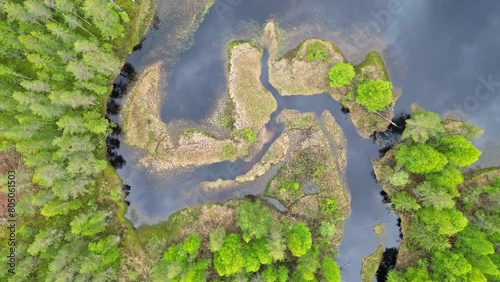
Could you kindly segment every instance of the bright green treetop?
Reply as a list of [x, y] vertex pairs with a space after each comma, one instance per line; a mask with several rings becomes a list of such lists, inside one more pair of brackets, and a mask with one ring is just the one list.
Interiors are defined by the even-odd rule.
[[330, 86], [333, 87], [341, 87], [349, 84], [352, 79], [355, 75], [354, 67], [351, 64], [347, 63], [340, 63], [335, 65], [331, 68], [329, 72]]
[[408, 146], [404, 145], [400, 147], [398, 151], [394, 154], [398, 165], [404, 166], [404, 167], [413, 173], [424, 174], [432, 172], [437, 172], [443, 169], [443, 168], [448, 162], [447, 158], [442, 154], [431, 147], [427, 145], [421, 144], [416, 144], [418, 145]]
[[461, 167], [469, 165], [477, 161], [481, 153], [481, 152], [472, 145], [471, 142], [466, 139], [462, 136], [453, 136], [447, 137], [441, 139], [438, 144], [437, 149], [448, 158], [449, 162], [453, 164], [457, 165]]
[[309, 229], [306, 225], [302, 223], [298, 223], [292, 227], [291, 232], [288, 239], [288, 247], [294, 256], [299, 257], [303, 255], [311, 248], [312, 244], [312, 237]]
[[222, 248], [214, 254], [214, 266], [220, 276], [229, 276], [236, 273], [245, 266], [245, 259], [243, 255], [244, 246], [241, 241], [237, 234], [229, 234], [224, 240]]
[[374, 80], [358, 85], [357, 90], [357, 94], [356, 101], [367, 108], [369, 112], [375, 112], [383, 110], [387, 106], [391, 103], [393, 98], [392, 93], [392, 83], [387, 81], [379, 80]]

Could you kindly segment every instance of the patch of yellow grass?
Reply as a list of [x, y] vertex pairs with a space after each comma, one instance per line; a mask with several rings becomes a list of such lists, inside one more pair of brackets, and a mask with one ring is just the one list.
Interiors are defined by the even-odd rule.
[[228, 79], [228, 84], [229, 94], [235, 105], [235, 128], [238, 130], [249, 128], [257, 132], [269, 121], [271, 113], [277, 109], [277, 102], [269, 91], [264, 88], [260, 81], [262, 51], [246, 42], [233, 46], [230, 52], [230, 59]]

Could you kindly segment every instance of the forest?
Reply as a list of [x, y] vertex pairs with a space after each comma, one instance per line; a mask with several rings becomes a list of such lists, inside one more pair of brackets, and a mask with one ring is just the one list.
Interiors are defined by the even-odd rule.
[[237, 206], [237, 232], [229, 232], [223, 227], [219, 227], [212, 230], [207, 238], [203, 238], [196, 232], [190, 234], [180, 243], [170, 245], [161, 258], [153, 268], [153, 281], [260, 281], [273, 282], [296, 281], [314, 281], [318, 278], [330, 282], [340, 282], [340, 269], [337, 264], [332, 258], [332, 246], [327, 237], [313, 238], [310, 229], [302, 222], [294, 223], [276, 220], [270, 213], [269, 208], [262, 204], [260, 200], [252, 201], [246, 200]]
[[10, 170], [16, 169], [17, 203], [15, 213], [17, 219], [16, 245], [8, 247], [4, 227], [1, 234], [2, 240], [1, 257], [7, 257], [9, 249], [14, 247], [16, 256], [15, 276], [8, 272], [9, 264], [2, 263], [0, 267], [0, 281], [116, 281], [118, 276], [120, 261], [120, 243], [124, 226], [119, 217], [122, 200], [120, 183], [106, 159], [105, 139], [114, 126], [104, 116], [112, 82], [120, 71], [124, 57], [138, 41], [144, 31], [145, 24], [130, 20], [129, 15], [137, 13], [139, 6], [123, 1], [90, 0], [86, 1], [50, 0], [15, 1], [0, 1], [0, 146], [4, 154], [12, 156], [22, 155], [23, 164]]
[[469, 182], [479, 172], [463, 169], [478, 160], [481, 152], [474, 147], [471, 142], [483, 133], [479, 128], [462, 122], [450, 120], [442, 121], [439, 115], [413, 106], [411, 119], [406, 120], [406, 127], [402, 135], [402, 142], [392, 149], [380, 160], [375, 164], [378, 178], [391, 197], [392, 206], [400, 212], [404, 222], [403, 231], [405, 245], [400, 248], [406, 262], [404, 267], [397, 267], [388, 274], [387, 282], [417, 281], [498, 281], [500, 277], [500, 255], [495, 251], [500, 241], [500, 215], [498, 208], [500, 193], [500, 178], [497, 174], [480, 183]]

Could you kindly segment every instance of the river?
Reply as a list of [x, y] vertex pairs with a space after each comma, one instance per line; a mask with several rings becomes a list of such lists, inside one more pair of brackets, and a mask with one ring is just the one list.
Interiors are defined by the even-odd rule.
[[[195, 34], [191, 48], [179, 55], [174, 66], [169, 68], [167, 95], [162, 106], [162, 119], [166, 122], [185, 120], [197, 123], [209, 114], [215, 101], [225, 94], [225, 63], [222, 59], [227, 38], [242, 36], [241, 22], [261, 25], [273, 15], [287, 27], [301, 27], [305, 32], [299, 33], [294, 42], [310, 37], [323, 37], [338, 45], [351, 62], [358, 63], [367, 50], [373, 48], [382, 51], [395, 86], [402, 88], [403, 94], [396, 105], [396, 111], [408, 111], [411, 103], [416, 102], [422, 107], [443, 114], [459, 108], [469, 121], [480, 125], [485, 131], [485, 136], [476, 143], [486, 152], [481, 159], [482, 164], [499, 165], [498, 148], [490, 141], [500, 136], [498, 129], [500, 124], [498, 88], [500, 79], [498, 47], [500, 43], [500, 2], [486, 1], [476, 4], [457, 3], [453, 1], [405, 1], [381, 0], [377, 1], [275, 0], [229, 1], [217, 1]], [[326, 95], [280, 97], [266, 81], [266, 64], [263, 64], [262, 82], [278, 100], [279, 109], [290, 108], [318, 113], [324, 109], [329, 110], [342, 127], [348, 140], [348, 164], [346, 172], [352, 199], [352, 214], [346, 221], [345, 236], [339, 248], [339, 263], [344, 281], [359, 281], [361, 258], [374, 251], [379, 241], [372, 231], [374, 225], [379, 222], [387, 224], [387, 235], [383, 243], [385, 248], [397, 247], [399, 243], [399, 231], [396, 224], [397, 218], [383, 201], [378, 185], [371, 175], [371, 160], [378, 157], [380, 147], [368, 139], [361, 139], [339, 105]], [[234, 189], [208, 193], [199, 187], [199, 182], [219, 176], [233, 178], [240, 173], [246, 162], [222, 163], [198, 168], [188, 173], [182, 172], [158, 175], [139, 165], [138, 160], [143, 153], [124, 144], [121, 135], [116, 135], [120, 148], [111, 150], [126, 161], [118, 171], [125, 184], [132, 188], [126, 199], [130, 204], [127, 216], [137, 226], [166, 220], [171, 213], [188, 206], [205, 202], [222, 202], [230, 198], [262, 192], [273, 171], [252, 183], [242, 185]], [[131, 54], [127, 60], [132, 67], [139, 71], [152, 62], [161, 59], [161, 52], [157, 52], [164, 44], [160, 36], [169, 31], [169, 20], [160, 18], [160, 22], [147, 36], [140, 49]], [[114, 82], [118, 85], [128, 82], [131, 68]], [[118, 98], [112, 100], [120, 104], [124, 91], [115, 86]], [[119, 123], [118, 117], [110, 112], [109, 118]], [[164, 0], [159, 0], [160, 9]], [[330, 31], [341, 31], [340, 35]], [[339, 44], [336, 40], [345, 40]]]

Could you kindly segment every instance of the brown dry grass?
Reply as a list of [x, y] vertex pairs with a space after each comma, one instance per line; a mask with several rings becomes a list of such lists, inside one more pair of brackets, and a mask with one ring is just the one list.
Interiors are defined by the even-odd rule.
[[[329, 91], [328, 75], [329, 69], [337, 63], [346, 62], [342, 54], [335, 45], [325, 40], [317, 39], [307, 39], [299, 45], [296, 49], [291, 51], [281, 58], [277, 60], [270, 59], [268, 63], [269, 67], [269, 82], [279, 91], [281, 95], [295, 95], [299, 94], [308, 95], [313, 95]], [[325, 47], [329, 55], [327, 62], [319, 61], [308, 61], [306, 51], [308, 44], [320, 43]]]
[[271, 113], [277, 109], [277, 102], [269, 91], [264, 88], [260, 81], [262, 51], [248, 43], [234, 45], [230, 52], [230, 59], [228, 79], [228, 86], [229, 94], [235, 105], [235, 128], [238, 130], [249, 128], [257, 132], [269, 121]]

